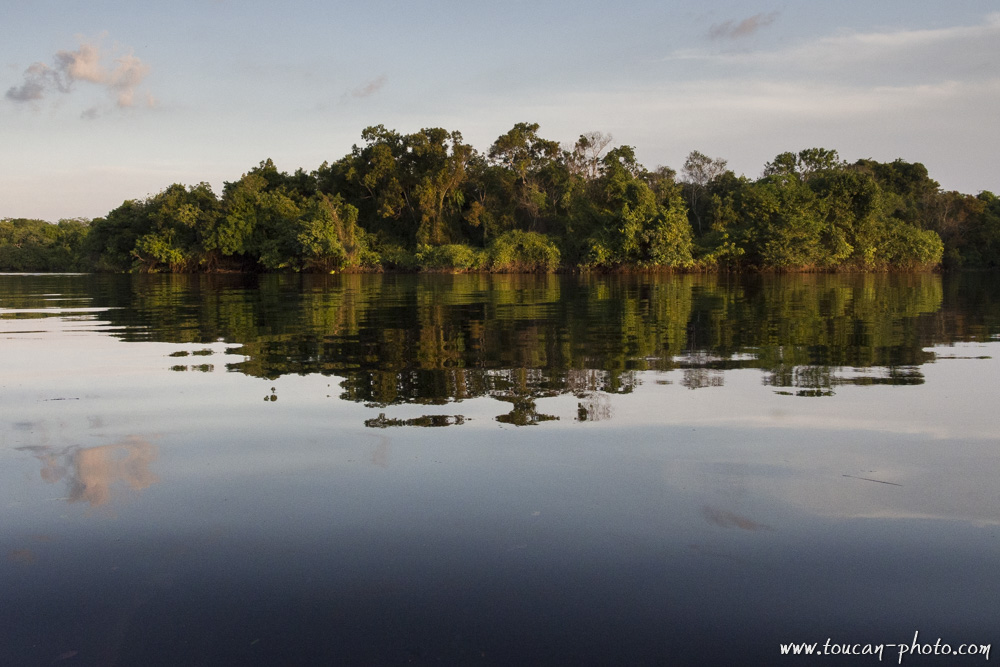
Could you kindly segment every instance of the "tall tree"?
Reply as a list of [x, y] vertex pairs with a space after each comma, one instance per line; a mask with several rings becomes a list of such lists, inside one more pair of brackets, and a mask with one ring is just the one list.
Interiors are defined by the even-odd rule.
[[713, 180], [726, 172], [727, 161], [721, 158], [710, 158], [706, 155], [698, 151], [692, 151], [685, 161], [682, 172], [686, 186], [689, 209], [694, 219], [699, 236], [703, 233], [703, 218], [704, 196], [708, 186]]
[[525, 222], [525, 226], [531, 230], [538, 230], [540, 218], [551, 212], [555, 204], [543, 186], [543, 173], [560, 159], [560, 150], [558, 142], [543, 139], [538, 136], [539, 123], [518, 123], [508, 132], [497, 139], [491, 147], [488, 154], [491, 160], [508, 171], [510, 177], [507, 186], [509, 191], [508, 196], [514, 204], [516, 212]]
[[586, 181], [594, 181], [601, 175], [601, 160], [606, 150], [612, 141], [612, 135], [594, 131], [581, 134], [571, 152], [567, 153], [566, 162], [570, 173], [581, 178]]

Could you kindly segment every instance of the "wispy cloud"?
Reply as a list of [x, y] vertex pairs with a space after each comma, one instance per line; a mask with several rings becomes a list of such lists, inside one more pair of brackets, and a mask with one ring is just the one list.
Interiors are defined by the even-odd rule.
[[[819, 77], [892, 85], [945, 80], [963, 80], [1000, 77], [1000, 51], [995, 47], [1000, 39], [1000, 12], [988, 16], [979, 24], [944, 28], [869, 32], [843, 31], [780, 49], [744, 51], [689, 50], [673, 52], [667, 60], [696, 61], [707, 67], [718, 66], [731, 76], [737, 73], [738, 68], [745, 68], [757, 75], [778, 76], [785, 79], [804, 76], [813, 81]], [[713, 29], [719, 38], [734, 35], [741, 24], [737, 25], [722, 24]]]
[[117, 104], [121, 107], [130, 107], [134, 105], [136, 88], [140, 85], [142, 81], [149, 73], [150, 67], [132, 54], [130, 53], [116, 59], [116, 65], [114, 69], [106, 74], [104, 82], [117, 96]]
[[778, 11], [768, 13], [759, 13], [739, 21], [729, 20], [712, 26], [709, 31], [709, 37], [713, 39], [736, 39], [749, 36], [770, 25], [778, 18]]
[[[119, 108], [136, 107], [137, 90], [150, 72], [150, 67], [130, 51], [124, 53], [103, 49], [99, 39], [91, 42], [82, 41], [77, 50], [60, 50], [55, 54], [51, 65], [36, 61], [25, 70], [23, 82], [8, 89], [5, 95], [6, 99], [19, 103], [36, 103], [44, 99], [50, 92], [69, 93], [74, 91], [77, 81], [92, 84], [104, 89], [112, 97]], [[97, 108], [93, 107], [83, 112], [84, 119], [98, 116]], [[147, 95], [143, 98], [148, 106], [153, 106], [153, 99]], [[110, 59], [110, 66], [104, 63]]]
[[373, 95], [382, 89], [388, 80], [387, 75], [381, 75], [373, 80], [368, 82], [364, 85], [350, 91], [350, 96], [357, 99], [367, 98]]
[[19, 86], [12, 86], [6, 93], [6, 98], [16, 102], [30, 102], [40, 100], [44, 97], [47, 91], [52, 87], [60, 88], [62, 82], [56, 71], [42, 63], [34, 63], [25, 70], [23, 83]]

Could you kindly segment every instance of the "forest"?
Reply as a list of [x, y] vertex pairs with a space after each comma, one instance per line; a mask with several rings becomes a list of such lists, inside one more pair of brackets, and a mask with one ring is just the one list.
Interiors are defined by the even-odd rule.
[[736, 175], [724, 161], [692, 150], [679, 172], [663, 165], [651, 170], [638, 163], [633, 146], [613, 146], [610, 136], [597, 132], [582, 134], [572, 147], [540, 137], [538, 124], [518, 123], [482, 153], [465, 142], [460, 132], [434, 128], [404, 135], [380, 125], [366, 128], [349, 154], [312, 171], [283, 172], [268, 158], [216, 193], [209, 184], [174, 184], [145, 199], [127, 200], [101, 218], [48, 221], [8, 218], [0, 219], [0, 271], [77, 271], [154, 273], [431, 271], [550, 272], [561, 270], [714, 272], [719, 271], [893, 271], [1000, 267], [1000, 200], [988, 190], [975, 195], [943, 190], [920, 162], [842, 161], [835, 150], [814, 148], [778, 154], [756, 179]]

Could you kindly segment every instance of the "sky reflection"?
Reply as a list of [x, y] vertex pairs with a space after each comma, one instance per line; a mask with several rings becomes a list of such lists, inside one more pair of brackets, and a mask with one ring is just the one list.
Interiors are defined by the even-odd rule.
[[[995, 402], [1000, 355], [989, 312], [955, 306], [946, 285], [918, 282], [901, 302], [910, 314], [882, 324], [842, 326], [841, 334], [867, 332], [848, 350], [810, 348], [807, 327], [782, 351], [723, 341], [698, 350], [690, 342], [714, 335], [741, 337], [750, 324], [707, 325], [720, 310], [692, 307], [685, 322], [654, 316], [657, 288], [686, 299], [698, 284], [620, 287], [624, 302], [596, 306], [587, 300], [562, 305], [563, 311], [594, 307], [604, 323], [591, 329], [547, 320], [557, 281], [519, 296], [538, 313], [509, 328], [478, 314], [481, 335], [466, 337], [458, 312], [409, 330], [373, 305], [365, 317], [292, 308], [282, 315], [255, 308], [249, 291], [190, 296], [188, 283], [152, 284], [165, 305], [151, 307], [149, 285], [130, 282], [138, 302], [118, 309], [123, 318], [71, 322], [60, 315], [35, 320], [29, 335], [19, 319], [0, 319], [0, 526], [0, 586], [8, 603], [0, 607], [0, 663], [47, 664], [71, 651], [79, 664], [463, 663], [723, 663], [736, 654], [747, 664], [774, 664], [776, 642], [841, 634], [848, 641], [901, 641], [917, 630], [954, 641], [992, 641], [999, 550], [1000, 480]], [[899, 368], [918, 368], [922, 383], [870, 384], [821, 380], [887, 375]], [[849, 280], [793, 283], [794, 293], [854, 294]], [[437, 289], [467, 309], [493, 298], [430, 284], [420, 298]], [[607, 310], [642, 305], [647, 315], [612, 327]], [[441, 359], [428, 352], [432, 337], [482, 345], [478, 353], [449, 344]], [[373, 282], [393, 310], [413, 297], [410, 282], [394, 293]], [[774, 305], [713, 288], [711, 299], [743, 299], [744, 307]], [[333, 310], [340, 297], [322, 292], [309, 303]], [[210, 359], [209, 372], [173, 372], [173, 365], [197, 366]], [[775, 384], [788, 371], [811, 384]], [[286, 320], [302, 316], [314, 323], [294, 331]], [[212, 316], [222, 305], [250, 318]], [[797, 390], [825, 388], [831, 395], [799, 396]], [[369, 358], [378, 349], [402, 356]], [[887, 344], [866, 349], [874, 335]]]

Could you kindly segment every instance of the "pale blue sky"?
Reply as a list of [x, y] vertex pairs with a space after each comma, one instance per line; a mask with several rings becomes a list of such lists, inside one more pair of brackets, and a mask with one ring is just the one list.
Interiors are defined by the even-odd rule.
[[981, 0], [806, 3], [780, 2], [632, 1], [615, 6], [589, 1], [480, 2], [464, 1], [335, 3], [214, 0], [144, 3], [0, 0], [4, 19], [0, 33], [0, 217], [97, 217], [129, 199], [146, 197], [173, 183], [210, 182], [216, 190], [270, 156], [282, 170], [311, 169], [347, 154], [366, 126], [380, 123], [404, 133], [435, 126], [459, 131], [481, 152], [517, 122], [539, 122], [543, 136], [568, 144], [591, 129], [613, 134], [615, 144], [632, 144], [644, 165], [680, 167], [691, 149], [727, 159], [735, 171], [754, 178], [778, 152], [818, 146], [837, 149], [844, 159], [919, 160], [944, 187], [974, 194], [984, 189], [1000, 192], [1000, 3]]

